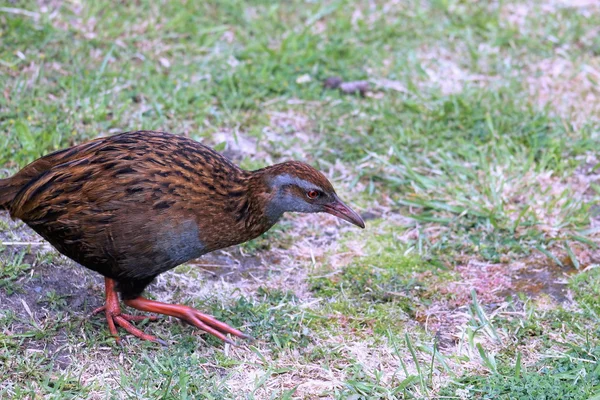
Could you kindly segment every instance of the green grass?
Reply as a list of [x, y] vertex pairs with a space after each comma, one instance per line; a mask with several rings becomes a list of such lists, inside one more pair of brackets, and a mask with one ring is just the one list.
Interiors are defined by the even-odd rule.
[[[599, 394], [597, 369], [599, 320], [597, 263], [599, 186], [596, 181], [599, 125], [593, 109], [598, 69], [600, 12], [597, 7], [561, 7], [553, 2], [379, 1], [289, 1], [125, 2], [48, 3], [24, 0], [0, 5], [0, 177], [7, 176], [45, 153], [99, 136], [137, 129], [158, 129], [186, 135], [224, 152], [245, 168], [254, 169], [293, 157], [323, 169], [344, 200], [371, 215], [363, 232], [326, 218], [289, 217], [263, 237], [205, 259], [207, 265], [182, 266], [149, 288], [151, 298], [194, 305], [257, 338], [234, 349], [169, 318], [141, 327], [171, 343], [168, 349], [131, 339], [121, 348], [114, 345], [103, 318], [88, 313], [101, 304], [102, 281], [96, 276], [33, 244], [40, 238], [1, 215], [0, 219], [0, 348], [0, 398], [248, 398], [434, 398], [441, 395], [482, 398], [588, 398]], [[364, 98], [322, 88], [322, 81], [332, 75], [348, 80], [370, 79], [372, 90]]]
[[[420, 277], [420, 273], [427, 271], [439, 272], [439, 268], [420, 257], [414, 247], [405, 245], [397, 240], [397, 227], [391, 230], [381, 222], [373, 221], [369, 226], [378, 234], [372, 236], [364, 242], [364, 257], [359, 257], [341, 270], [332, 271], [327, 268], [316, 272], [311, 279], [310, 288], [313, 293], [329, 300], [324, 310], [343, 316], [341, 320], [342, 324], [351, 326], [372, 328], [381, 335], [390, 330], [402, 332], [408, 319], [414, 318], [417, 311], [426, 307], [432, 294], [428, 289], [428, 284]], [[345, 241], [352, 244], [353, 235]]]
[[453, 385], [452, 390], [441, 390], [441, 395], [451, 396], [458, 394], [460, 390], [469, 395], [484, 399], [500, 398], [521, 399], [550, 399], [554, 398], [569, 399], [577, 399], [592, 398], [600, 393], [600, 372], [598, 368], [598, 347], [590, 349], [576, 349], [560, 356], [549, 362], [542, 363], [530, 367], [530, 371], [519, 371], [516, 366], [505, 365], [502, 372], [489, 376], [470, 377], [461, 381], [459, 385]]
[[6, 256], [0, 259], [1, 270], [0, 268], [0, 287], [4, 288], [9, 294], [19, 289], [18, 286], [14, 286], [14, 282], [26, 271], [31, 270], [31, 264], [24, 262], [25, 251], [18, 254], [18, 255], [6, 257]]
[[[520, 344], [535, 345], [542, 356], [538, 362], [528, 365], [523, 365], [523, 356], [518, 346], [511, 345], [509, 350], [497, 356], [490, 375], [469, 375], [463, 376], [441, 390], [440, 395], [452, 396], [461, 393], [477, 398], [528, 399], [552, 398], [583, 399], [593, 398], [600, 393], [600, 369], [598, 365], [599, 348], [593, 336], [597, 333], [589, 330], [589, 326], [597, 326], [598, 317], [585, 312], [567, 312], [563, 310], [555, 310], [548, 312], [535, 311], [525, 320], [506, 322], [505, 327], [516, 330], [513, 337]], [[481, 356], [485, 363], [490, 355], [481, 349]]]

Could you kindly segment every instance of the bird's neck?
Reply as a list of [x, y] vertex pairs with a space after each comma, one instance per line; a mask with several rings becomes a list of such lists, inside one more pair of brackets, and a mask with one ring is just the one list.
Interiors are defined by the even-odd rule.
[[256, 171], [250, 172], [248, 183], [248, 211], [247, 218], [248, 224], [252, 225], [257, 224], [267, 230], [276, 223], [283, 214], [283, 211], [277, 210], [273, 205], [273, 190], [269, 182], [269, 167]]
[[[270, 229], [279, 220], [283, 213], [276, 210], [272, 207], [271, 202], [273, 194], [268, 179], [269, 167], [258, 171], [246, 172], [244, 179], [240, 182], [243, 189], [232, 192], [233, 196], [229, 196], [235, 205], [233, 207], [236, 211], [236, 219], [248, 237], [253, 238], [258, 236]], [[238, 195], [241, 191], [244, 195]]]

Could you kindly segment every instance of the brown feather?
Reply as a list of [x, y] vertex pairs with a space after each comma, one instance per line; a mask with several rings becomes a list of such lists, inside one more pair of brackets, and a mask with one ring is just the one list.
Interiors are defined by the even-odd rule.
[[0, 181], [0, 204], [10, 212], [11, 216], [22, 220], [47, 240], [62, 253], [86, 267], [116, 280], [126, 297], [136, 297], [155, 276], [184, 262], [209, 252], [253, 239], [268, 230], [276, 221], [266, 215], [266, 208], [273, 196], [269, 182], [272, 177], [287, 173], [312, 182], [334, 193], [330, 183], [322, 174], [306, 164], [294, 161], [276, 165], [252, 172], [242, 170], [213, 150], [188, 138], [160, 132], [138, 131], [98, 139], [47, 155], [28, 165], [11, 178]]

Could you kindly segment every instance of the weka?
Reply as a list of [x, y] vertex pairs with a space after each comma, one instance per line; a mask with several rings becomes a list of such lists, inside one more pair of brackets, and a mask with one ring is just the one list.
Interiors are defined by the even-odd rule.
[[326, 212], [364, 228], [363, 219], [339, 199], [330, 183], [322, 173], [302, 162], [289, 161], [254, 171], [242, 170], [214, 150], [188, 138], [161, 132], [137, 131], [98, 139], [47, 155], [33, 162], [11, 177], [0, 181], [0, 209], [7, 209], [12, 217], [23, 221], [67, 257], [105, 277], [106, 304], [94, 312], [105, 311], [110, 333], [119, 341], [116, 324], [138, 338], [163, 343], [158, 337], [144, 333], [130, 323], [148, 318], [121, 313], [117, 291], [126, 305], [142, 311], [177, 317], [229, 343], [233, 343], [225, 334], [246, 338], [242, 332], [188, 306], [167, 304], [143, 298], [141, 294], [157, 275], [204, 254], [253, 239], [267, 231], [288, 211], [309, 213]]

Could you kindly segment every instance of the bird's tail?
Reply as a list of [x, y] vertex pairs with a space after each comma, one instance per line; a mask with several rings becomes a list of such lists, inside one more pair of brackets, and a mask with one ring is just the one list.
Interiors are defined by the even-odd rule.
[[22, 185], [16, 185], [11, 177], [6, 179], [0, 179], [0, 210], [5, 209], [9, 209], [10, 205], [20, 190]]

